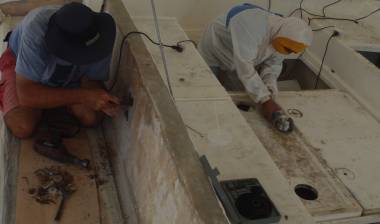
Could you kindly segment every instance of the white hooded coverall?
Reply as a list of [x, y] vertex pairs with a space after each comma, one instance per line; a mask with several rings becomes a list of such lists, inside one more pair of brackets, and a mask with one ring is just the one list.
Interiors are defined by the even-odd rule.
[[[256, 6], [248, 4], [243, 5], [249, 5], [249, 7], [236, 13], [231, 17], [228, 13], [217, 18], [213, 23], [209, 25], [202, 38], [198, 47], [200, 53], [203, 57], [210, 67], [218, 67], [222, 70], [227, 71], [236, 71], [238, 77], [253, 100], [257, 103], [262, 103], [270, 99], [271, 95], [278, 93], [277, 84], [277, 79], [281, 73], [284, 56], [277, 52], [272, 46], [272, 40], [276, 37], [284, 37], [302, 43], [306, 45], [310, 45], [312, 40], [312, 31], [303, 20], [293, 17], [283, 18]], [[259, 72], [254, 68], [258, 66], [260, 67]]]

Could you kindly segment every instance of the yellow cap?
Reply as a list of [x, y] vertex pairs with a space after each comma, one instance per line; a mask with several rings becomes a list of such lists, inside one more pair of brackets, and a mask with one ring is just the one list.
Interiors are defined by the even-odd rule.
[[272, 42], [272, 44], [275, 50], [282, 54], [287, 55], [291, 53], [301, 53], [306, 47], [306, 45], [302, 43], [289, 39], [285, 37], [276, 37]]

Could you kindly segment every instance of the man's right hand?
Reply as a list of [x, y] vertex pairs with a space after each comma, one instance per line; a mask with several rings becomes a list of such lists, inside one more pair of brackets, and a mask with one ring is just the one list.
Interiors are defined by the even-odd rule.
[[272, 118], [273, 113], [274, 113], [281, 110], [281, 109], [273, 99], [270, 99], [263, 103], [262, 104], [262, 112], [264, 116], [268, 121], [272, 122]]
[[102, 111], [106, 114], [110, 116], [114, 116], [119, 110], [120, 102], [119, 98], [110, 94], [106, 91], [102, 89], [86, 89], [84, 93], [85, 93], [83, 99], [83, 104], [86, 105], [92, 109], [96, 111]]

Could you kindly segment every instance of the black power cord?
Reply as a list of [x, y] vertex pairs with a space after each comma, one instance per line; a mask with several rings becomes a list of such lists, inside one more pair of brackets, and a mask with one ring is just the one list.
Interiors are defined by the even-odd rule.
[[301, 13], [306, 12], [308, 14], [313, 15], [311, 16], [315, 16], [322, 17], [324, 15], [319, 15], [311, 12], [303, 8], [302, 5], [304, 1], [305, 0], [301, 0], [299, 4], [299, 7], [294, 10], [290, 13], [288, 17], [292, 16], [295, 12], [300, 11], [301, 15], [301, 18], [303, 18], [303, 14]]
[[334, 31], [332, 35], [329, 38], [327, 42], [326, 46], [322, 60], [319, 70], [318, 74], [315, 81], [314, 89], [317, 89], [320, 79], [320, 78], [323, 68], [324, 63], [327, 53], [330, 42], [331, 41], [333, 37], [339, 36], [339, 32], [338, 31]]
[[270, 0], [268, 0], [268, 11], [271, 12], [272, 5], [272, 1]]
[[325, 10], [329, 7], [336, 4], [341, 2], [343, 0], [338, 0], [334, 2], [327, 5], [323, 7], [322, 12], [324, 17], [327, 17], [326, 14]]
[[315, 32], [316, 32], [324, 30], [330, 28], [335, 28], [335, 26], [328, 26], [324, 27], [311, 30]]
[[326, 13], [326, 9], [341, 2], [343, 0], [338, 0], [325, 6], [322, 9], [322, 13], [324, 14], [320, 15], [315, 13], [313, 13], [303, 8], [302, 5], [304, 1], [305, 0], [301, 0], [299, 6], [299, 7], [292, 11], [289, 15], [289, 17], [292, 16], [295, 12], [300, 11], [301, 15], [300, 15], [302, 19], [303, 17], [303, 12], [315, 17], [311, 18], [308, 18], [310, 24], [312, 20], [328, 20], [347, 21], [352, 22], [358, 24], [360, 20], [362, 20], [369, 17], [377, 12], [379, 12], [380, 10], [380, 8], [377, 9], [371, 12], [367, 15], [355, 19], [349, 18], [329, 17], [327, 17]]
[[356, 24], [360, 23], [357, 21], [359, 20], [347, 18], [330, 17], [315, 17], [313, 18], [308, 18], [309, 24], [310, 25], [312, 20], [330, 20], [343, 21], [347, 21], [352, 22]]
[[[108, 92], [112, 91], [117, 81], [117, 74], [118, 76], [121, 61], [123, 50], [122, 50], [125, 43], [128, 38], [132, 35], [137, 35], [135, 34], [142, 35], [147, 38], [150, 42], [156, 45], [160, 46], [161, 44], [155, 41], [147, 34], [143, 32], [137, 31], [132, 31], [128, 33], [123, 37], [123, 38], [120, 46], [118, 60], [116, 67], [115, 76], [113, 82], [109, 88], [107, 90]], [[184, 48], [181, 44], [186, 42], [190, 42], [194, 44], [194, 45], [197, 49], [197, 45], [196, 42], [190, 39], [186, 39], [188, 40], [183, 40], [179, 41], [174, 45], [162, 44], [163, 48], [164, 47], [170, 48], [180, 53], [183, 52]]]
[[377, 9], [373, 11], [367, 15], [362, 17], [357, 18], [356, 21], [359, 21], [369, 17], [375, 13], [380, 11], [380, 8]]

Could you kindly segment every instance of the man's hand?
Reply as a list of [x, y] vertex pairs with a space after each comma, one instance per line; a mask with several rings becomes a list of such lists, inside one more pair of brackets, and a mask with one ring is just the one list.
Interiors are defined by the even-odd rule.
[[271, 82], [273, 83], [268, 83], [267, 86], [268, 89], [271, 94], [272, 99], [273, 99], [277, 96], [278, 92], [278, 87], [276, 82]]
[[282, 109], [277, 105], [273, 99], [270, 99], [263, 103], [262, 104], [262, 112], [264, 116], [268, 121], [272, 122], [272, 116], [274, 112], [279, 111]]
[[83, 104], [86, 105], [92, 109], [96, 111], [102, 111], [106, 114], [110, 116], [113, 116], [119, 111], [120, 107], [120, 102], [119, 98], [110, 94], [104, 90], [102, 89], [86, 89], [85, 92], [85, 96], [83, 99]]

